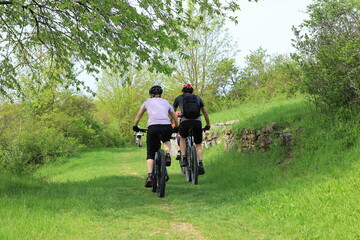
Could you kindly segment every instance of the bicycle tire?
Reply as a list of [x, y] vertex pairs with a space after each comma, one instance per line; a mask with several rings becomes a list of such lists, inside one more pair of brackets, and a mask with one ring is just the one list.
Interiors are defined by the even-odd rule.
[[154, 160], [153, 173], [153, 185], [151, 189], [153, 193], [154, 191], [154, 194], [157, 190], [158, 185], [157, 182], [158, 184], [157, 176], [158, 172], [157, 174], [157, 168], [158, 162], [157, 164], [158, 160], [157, 162], [158, 157], [158, 153], [156, 151]]
[[161, 198], [165, 196], [166, 178], [166, 168], [165, 155], [164, 150], [160, 149], [159, 152], [158, 156], [159, 154], [160, 166], [159, 164], [158, 169], [159, 171], [157, 172], [158, 180], [157, 196]]
[[187, 160], [187, 166], [182, 168], [184, 168], [184, 171], [187, 182], [191, 182], [192, 181], [191, 176], [191, 166], [190, 147], [187, 146], [186, 150]]
[[191, 158], [191, 180], [194, 185], [197, 185], [198, 183], [198, 167], [197, 154], [196, 147], [192, 145], [190, 154]]

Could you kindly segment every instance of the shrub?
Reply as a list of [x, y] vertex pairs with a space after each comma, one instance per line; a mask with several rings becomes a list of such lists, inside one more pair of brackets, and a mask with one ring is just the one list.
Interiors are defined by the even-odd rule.
[[75, 138], [66, 137], [54, 128], [44, 127], [36, 123], [29, 127], [23, 128], [19, 135], [10, 140], [6, 141], [0, 143], [0, 163], [2, 167], [8, 171], [20, 174], [24, 174], [30, 172], [39, 166], [49, 162], [54, 162], [62, 156], [71, 156], [76, 154], [81, 148], [81, 146]]
[[293, 55], [293, 58], [301, 65], [304, 75], [302, 83], [302, 88], [314, 98], [318, 102], [323, 102], [332, 107], [347, 106], [360, 101], [360, 67], [359, 69], [360, 55], [359, 49], [360, 41], [359, 32], [360, 20], [360, 2], [356, 0], [339, 1], [337, 0], [317, 0], [307, 8], [310, 18], [298, 27], [293, 29], [296, 37], [295, 43], [298, 53]]

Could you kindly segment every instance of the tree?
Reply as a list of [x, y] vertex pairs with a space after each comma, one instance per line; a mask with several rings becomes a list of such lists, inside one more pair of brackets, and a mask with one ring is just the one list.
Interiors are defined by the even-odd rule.
[[109, 70], [104, 70], [102, 76], [98, 82], [97, 99], [96, 105], [98, 109], [97, 118], [101, 121], [103, 125], [119, 133], [124, 142], [128, 142], [132, 140], [132, 131], [130, 131], [136, 114], [142, 103], [148, 96], [148, 89], [150, 88], [149, 77], [149, 72], [145, 70], [137, 70], [130, 67], [125, 76], [122, 76]]
[[229, 79], [225, 79], [218, 75], [219, 66], [222, 61], [232, 61], [234, 58], [236, 53], [235, 46], [236, 42], [233, 42], [228, 30], [224, 27], [225, 23], [225, 19], [220, 17], [216, 17], [204, 14], [192, 8], [191, 15], [196, 28], [191, 28], [189, 27], [184, 30], [189, 37], [181, 42], [183, 51], [187, 57], [185, 57], [181, 54], [179, 54], [174, 57], [176, 60], [175, 71], [172, 77], [174, 77], [178, 83], [189, 83], [193, 85], [196, 90], [196, 93], [203, 97], [204, 93], [215, 92], [217, 93], [217, 89], [226, 84], [221, 81], [226, 81]]
[[[188, 37], [181, 27], [190, 22], [185, 2], [176, 0], [119, 1], [107, 0], [79, 0], [75, 1], [69, 0], [58, 1], [46, 0], [0, 0], [0, 93], [5, 95], [8, 89], [20, 89], [17, 74], [27, 68], [31, 70], [35, 69], [37, 65], [41, 65], [43, 58], [35, 53], [40, 51], [44, 52], [44, 56], [49, 57], [53, 60], [52, 65], [53, 69], [62, 68], [67, 77], [57, 81], [78, 85], [82, 83], [76, 79], [76, 68], [75, 63], [82, 63], [83, 69], [90, 73], [96, 73], [103, 67], [117, 68], [124, 71], [133, 63], [139, 68], [143, 63], [149, 64], [152, 70], [169, 73], [171, 69], [167, 64], [175, 59], [164, 57], [162, 53], [166, 50], [174, 51], [180, 49], [179, 41]], [[203, 12], [213, 15], [222, 15], [239, 9], [239, 5], [234, 1], [224, 4], [217, 0], [210, 1], [200, 0], [189, 0]], [[132, 63], [128, 59], [134, 53], [136, 57], [136, 62]]]
[[236, 73], [229, 96], [236, 99], [243, 100], [266, 100], [274, 98], [285, 97], [291, 96], [298, 91], [297, 82], [301, 74], [298, 66], [295, 61], [291, 59], [288, 55], [280, 54], [271, 55], [266, 52], [266, 50], [260, 47], [260, 48], [252, 52], [245, 57], [245, 67], [233, 73]]
[[355, 102], [359, 102], [360, 98], [360, 69], [359, 65], [360, 59], [360, 2], [357, 0], [317, 0], [306, 9], [311, 19], [305, 21], [297, 28], [293, 28], [295, 36], [294, 45], [299, 52], [292, 56], [301, 65], [304, 75], [302, 85], [305, 92], [309, 94], [318, 102], [322, 102], [333, 107], [348, 106]]
[[235, 61], [235, 59], [231, 58], [224, 58], [219, 62], [212, 75], [213, 83], [216, 88], [212, 90], [214, 91], [212, 95], [218, 96], [222, 96], [227, 97], [229, 92], [235, 85], [238, 80], [239, 76], [239, 73], [240, 69], [236, 66]]

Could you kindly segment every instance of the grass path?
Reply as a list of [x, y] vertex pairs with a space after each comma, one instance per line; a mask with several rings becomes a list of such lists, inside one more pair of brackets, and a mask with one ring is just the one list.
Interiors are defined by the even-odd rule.
[[[168, 198], [162, 199], [155, 197], [153, 193], [143, 187], [145, 162], [140, 160], [144, 157], [144, 150], [138, 151], [134, 149], [117, 149], [89, 152], [82, 154], [80, 158], [68, 159], [66, 163], [56, 166], [50, 166], [38, 172], [37, 177], [46, 180], [46, 182], [34, 180], [30, 182], [20, 182], [16, 179], [7, 179], [7, 188], [2, 190], [3, 195], [0, 200], [3, 206], [7, 207], [0, 212], [2, 225], [0, 233], [0, 239], [146, 239], [148, 235], [155, 239], [206, 239], [191, 222], [178, 216], [175, 189], [171, 189], [171, 182], [168, 187]], [[174, 181], [180, 180], [180, 176], [174, 175]], [[182, 181], [185, 187], [186, 182]]]
[[[343, 169], [342, 173], [332, 177], [324, 175], [292, 176], [280, 176], [272, 164], [264, 164], [259, 156], [240, 162], [245, 159], [236, 159], [236, 152], [225, 154], [217, 149], [206, 151], [209, 160], [206, 166], [207, 173], [199, 179], [199, 185], [195, 186], [186, 182], [175, 160], [169, 169], [170, 177], [166, 191], [166, 197], [162, 199], [156, 197], [150, 190], [143, 187], [145, 168], [143, 157], [145, 153], [144, 149], [128, 148], [130, 149], [106, 149], [82, 153], [81, 157], [68, 159], [65, 163], [47, 167], [38, 172], [35, 179], [31, 181], [19, 178], [1, 176], [0, 181], [6, 181], [6, 186], [1, 185], [0, 210], [0, 239], [13, 240], [22, 239], [187, 239], [353, 239], [360, 234], [359, 221], [360, 209], [358, 205], [360, 180], [356, 175], [360, 170], [359, 164]], [[218, 165], [219, 161], [224, 161], [223, 157], [228, 158], [226, 165]], [[271, 168], [272, 172], [263, 170]], [[257, 169], [251, 167], [258, 165]]]

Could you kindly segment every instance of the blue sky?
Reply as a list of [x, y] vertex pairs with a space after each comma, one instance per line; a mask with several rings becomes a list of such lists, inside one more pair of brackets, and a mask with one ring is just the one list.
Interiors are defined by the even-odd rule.
[[238, 49], [241, 51], [237, 59], [238, 64], [242, 67], [244, 57], [261, 46], [264, 50], [265, 48], [269, 54], [294, 52], [296, 50], [291, 47], [291, 40], [294, 36], [291, 29], [293, 25], [297, 26], [302, 23], [302, 21], [309, 17], [304, 12], [306, 11], [306, 7], [312, 3], [312, 0], [260, 0], [257, 2], [249, 2], [246, 0], [240, 2], [241, 10], [238, 14], [238, 24], [228, 24], [228, 27], [234, 39], [238, 44]]

